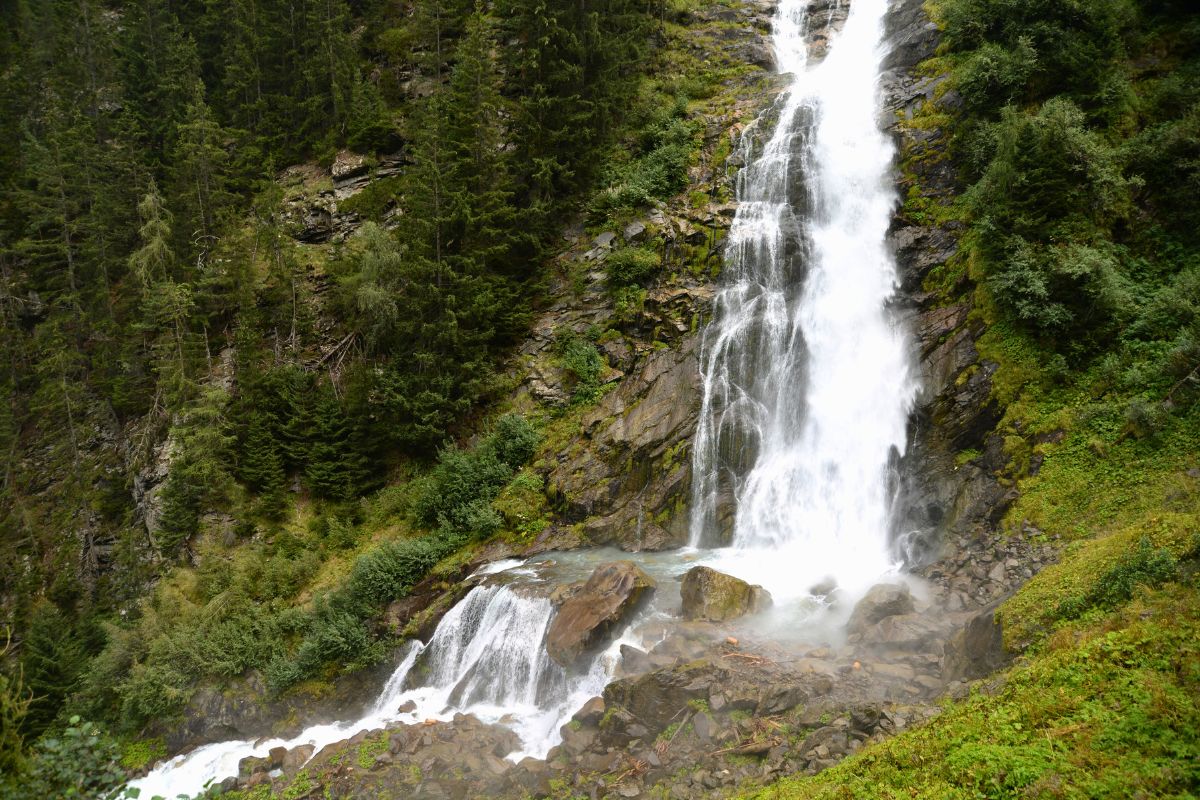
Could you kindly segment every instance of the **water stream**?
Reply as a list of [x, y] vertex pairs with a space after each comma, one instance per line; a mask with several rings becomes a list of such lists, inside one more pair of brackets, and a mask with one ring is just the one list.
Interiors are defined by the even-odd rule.
[[897, 275], [883, 240], [895, 197], [889, 178], [893, 149], [876, 122], [886, 0], [852, 0], [845, 23], [823, 61], [809, 62], [805, 0], [781, 0], [773, 36], [779, 69], [791, 75], [791, 85], [743, 139], [744, 168], [738, 176], [738, 210], [729, 235], [723, 281], [702, 345], [703, 401], [695, 442], [691, 547], [682, 553], [639, 555], [638, 562], [661, 582], [656, 602], [581, 673], [571, 675], [549, 659], [542, 644], [555, 610], [547, 595], [552, 586], [584, 578], [597, 563], [629, 555], [590, 551], [495, 565], [442, 620], [428, 643], [411, 643], [371, 709], [361, 719], [312, 726], [293, 738], [213, 743], [164, 763], [134, 785], [145, 798], [199, 792], [206, 783], [234, 775], [241, 758], [265, 755], [272, 747], [310, 744], [317, 748], [390, 723], [450, 718], [460, 711], [513, 727], [523, 746], [509, 757], [543, 756], [559, 739], [559, 726], [612, 678], [623, 642], [646, 647], [647, 621], [667, 618], [675, 579], [698, 559], [769, 589], [794, 628], [811, 585], [830, 576], [852, 597], [894, 568], [888, 546], [894, 459], [905, 450], [905, 424], [916, 390], [908, 361], [905, 333], [890, 307]]

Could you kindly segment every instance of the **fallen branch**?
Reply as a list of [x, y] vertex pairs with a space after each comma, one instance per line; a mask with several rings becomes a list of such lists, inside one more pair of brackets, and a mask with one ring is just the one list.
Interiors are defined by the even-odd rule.
[[765, 663], [774, 663], [765, 657], [760, 655], [736, 652], [730, 652], [728, 653], [722, 653], [720, 657], [727, 658], [739, 658], [744, 660], [749, 663], [757, 665]]
[[671, 744], [680, 731], [687, 725], [691, 718], [692, 714], [688, 713], [675, 729], [670, 738], [663, 742], [656, 743], [655, 748], [656, 753], [661, 757], [668, 751]]
[[726, 754], [737, 755], [761, 755], [766, 753], [772, 748], [782, 743], [778, 737], [771, 737], [771, 738], [760, 740], [751, 740], [747, 742], [740, 742], [735, 745], [710, 752], [709, 755], [713, 756]]

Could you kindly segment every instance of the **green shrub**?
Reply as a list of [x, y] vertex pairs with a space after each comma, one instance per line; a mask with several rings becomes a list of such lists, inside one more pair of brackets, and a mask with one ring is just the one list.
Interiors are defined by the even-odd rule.
[[[1098, 103], [1113, 100], [1106, 93], [1117, 70], [1117, 61], [1124, 52], [1123, 33], [1129, 29], [1133, 14], [1129, 0], [949, 0], [939, 6], [944, 24], [946, 41], [953, 51], [969, 53], [967, 74], [988, 74], [992, 79], [969, 82], [963, 95], [971, 108], [996, 108], [1010, 99], [1037, 100], [1060, 94]], [[981, 66], [980, 61], [992, 61], [991, 66]]]
[[556, 343], [560, 363], [572, 380], [572, 391], [571, 404], [576, 405], [584, 405], [596, 402], [602, 393], [600, 380], [605, 366], [605, 361], [594, 344], [586, 338], [571, 333], [559, 337]]
[[608, 277], [608, 289], [614, 293], [623, 287], [645, 283], [661, 266], [661, 260], [657, 252], [652, 249], [643, 247], [621, 247], [611, 252], [604, 263]]
[[1122, 272], [1123, 249], [1104, 240], [1104, 230], [1123, 214], [1129, 205], [1128, 182], [1122, 177], [1116, 151], [1086, 127], [1081, 110], [1069, 101], [1054, 98], [1033, 116], [1008, 108], [993, 130], [993, 154], [980, 180], [966, 195], [974, 220], [984, 277], [999, 306], [1039, 335], [1058, 336], [1061, 346], [1074, 342], [1085, 344], [1107, 331], [1129, 304], [1127, 282]]
[[648, 205], [655, 200], [665, 199], [683, 190], [688, 184], [688, 168], [696, 147], [697, 124], [681, 118], [684, 108], [678, 105], [670, 111], [674, 116], [666, 120], [653, 123], [644, 130], [640, 143], [642, 154], [630, 161], [612, 169], [606, 180], [606, 187], [593, 198], [592, 208], [595, 213], [601, 214], [620, 209], [630, 209]]
[[415, 516], [418, 523], [430, 528], [437, 528], [457, 507], [468, 504], [481, 497], [491, 498], [509, 481], [513, 469], [501, 460], [493, 447], [481, 447], [469, 452], [450, 446], [440, 452], [437, 466], [427, 480], [414, 505]]
[[497, 421], [489, 440], [500, 461], [515, 470], [528, 462], [534, 454], [539, 441], [539, 433], [524, 417], [517, 414], [506, 414]]
[[18, 797], [39, 798], [87, 798], [91, 800], [104, 800], [117, 797], [128, 777], [121, 763], [121, 752], [117, 742], [91, 722], [82, 722], [78, 716], [70, 718], [68, 725], [61, 735], [40, 740], [31, 752], [25, 776], [17, 776], [22, 792]]
[[1080, 597], [1069, 598], [1061, 602], [1056, 615], [1062, 619], [1075, 619], [1092, 608], [1112, 609], [1130, 600], [1138, 586], [1156, 588], [1175, 577], [1179, 564], [1171, 551], [1165, 548], [1154, 548], [1148, 537], [1143, 537], [1136, 548], [1122, 556], [1118, 562], [1105, 571], [1087, 593]]
[[355, 563], [348, 582], [337, 596], [345, 600], [338, 603], [349, 608], [366, 610], [395, 599], [417, 582], [440, 560], [453, 551], [456, 543], [447, 541], [441, 537], [432, 536], [416, 539], [384, 542], [374, 549], [359, 557]]

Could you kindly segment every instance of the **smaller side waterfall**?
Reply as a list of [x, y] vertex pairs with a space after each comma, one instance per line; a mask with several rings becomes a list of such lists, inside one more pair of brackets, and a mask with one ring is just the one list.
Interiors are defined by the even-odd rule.
[[244, 757], [263, 757], [273, 748], [313, 745], [316, 751], [361, 731], [381, 728], [392, 723], [415, 723], [430, 719], [449, 720], [457, 713], [470, 713], [484, 722], [505, 724], [516, 732], [522, 743], [521, 750], [508, 756], [515, 760], [528, 756], [542, 757], [560, 740], [559, 729], [586, 700], [602, 692], [615, 667], [621, 640], [593, 660], [587, 672], [573, 675], [549, 658], [543, 642], [557, 608], [539, 592], [547, 585], [525, 586], [489, 578], [487, 583], [477, 586], [442, 618], [428, 644], [410, 643], [379, 696], [364, 716], [353, 721], [313, 725], [291, 739], [276, 738], [262, 741], [237, 740], [206, 745], [166, 762], [130, 786], [141, 790], [141, 798], [199, 793], [207, 785], [237, 774], [238, 764]]

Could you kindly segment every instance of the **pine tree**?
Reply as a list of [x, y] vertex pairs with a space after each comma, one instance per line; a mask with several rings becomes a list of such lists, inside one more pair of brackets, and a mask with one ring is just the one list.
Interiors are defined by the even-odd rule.
[[138, 205], [138, 211], [142, 224], [138, 231], [143, 246], [132, 254], [129, 260], [131, 270], [145, 293], [155, 284], [172, 278], [175, 256], [171, 246], [173, 214], [166, 208], [155, 182], [151, 179], [146, 193]]
[[200, 64], [194, 41], [187, 35], [169, 4], [160, 0], [135, 0], [127, 4], [122, 20], [120, 45], [121, 75], [127, 111], [141, 130], [145, 151], [160, 174], [170, 162], [170, 146], [193, 94], [193, 87], [200, 79]]
[[304, 87], [299, 97], [305, 98], [302, 104], [305, 112], [304, 128], [316, 128], [314, 132], [332, 130], [344, 136], [349, 115], [356, 71], [353, 64], [354, 53], [349, 34], [349, 13], [344, 0], [308, 0], [304, 17], [305, 35], [302, 46]]
[[507, 163], [503, 156], [502, 109], [499, 78], [493, 54], [496, 47], [489, 18], [479, 3], [467, 23], [465, 37], [456, 50], [456, 61], [450, 76], [446, 120], [446, 132], [451, 158], [455, 165], [451, 175], [459, 179], [458, 185], [447, 187], [448, 194], [459, 195], [454, 204], [465, 216], [459, 249], [483, 268], [507, 268], [511, 248], [519, 237], [514, 211], [514, 189]]
[[82, 645], [67, 617], [52, 603], [44, 601], [34, 606], [23, 642], [21, 661], [26, 685], [34, 697], [24, 721], [24, 728], [29, 738], [36, 738], [52, 724], [63, 704], [80, 686], [86, 658]]
[[310, 490], [317, 496], [337, 500], [347, 500], [357, 496], [366, 473], [364, 459], [357, 451], [351, 439], [352, 428], [343, 411], [339, 400], [329, 387], [321, 391], [315, 407], [312, 445], [309, 451], [305, 477]]
[[200, 515], [205, 511], [226, 502], [232, 482], [228, 467], [234, 438], [228, 433], [225, 413], [228, 397], [224, 391], [210, 388], [192, 404], [171, 431], [174, 446], [169, 475], [162, 491], [163, 506], [157, 543], [160, 551], [169, 556], [177, 554], [182, 544], [199, 532]]
[[260, 508], [268, 518], [277, 518], [282, 512], [285, 502], [285, 478], [284, 467], [279, 445], [273, 430], [273, 422], [266, 413], [253, 412], [247, 422], [248, 431], [241, 449], [241, 458], [239, 462], [239, 471], [242, 479], [260, 495]]

